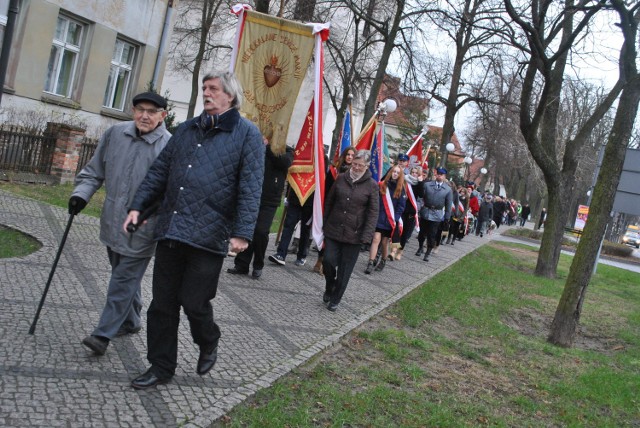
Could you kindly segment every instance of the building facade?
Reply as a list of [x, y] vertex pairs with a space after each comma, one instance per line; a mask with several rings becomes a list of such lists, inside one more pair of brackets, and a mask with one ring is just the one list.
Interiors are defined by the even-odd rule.
[[[167, 54], [162, 47], [171, 35], [171, 13], [175, 0], [100, 1], [64, 0], [21, 0], [19, 6], [2, 99], [0, 118], [4, 123], [22, 112], [41, 112], [45, 121], [61, 121], [86, 126], [90, 133], [92, 128], [97, 132], [118, 121], [131, 119], [131, 97], [151, 86], [161, 88]], [[0, 0], [0, 32], [4, 37], [9, 0]]]

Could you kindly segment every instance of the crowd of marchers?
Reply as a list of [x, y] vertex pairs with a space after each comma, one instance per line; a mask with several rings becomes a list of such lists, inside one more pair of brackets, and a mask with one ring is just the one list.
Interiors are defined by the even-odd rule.
[[[403, 258], [406, 245], [413, 236], [417, 240], [418, 248], [414, 255], [426, 262], [437, 253], [441, 245], [452, 245], [470, 234], [480, 237], [491, 233], [503, 224], [524, 226], [531, 214], [529, 204], [479, 191], [474, 181], [468, 181], [457, 185], [447, 177], [447, 170], [441, 166], [432, 170], [432, 177], [428, 178], [428, 171], [418, 166], [409, 166], [409, 156], [403, 153], [397, 155], [394, 163], [378, 183], [373, 179], [370, 169], [370, 153], [348, 146], [326, 171], [324, 218], [324, 246], [319, 249], [311, 241], [310, 233], [313, 216], [312, 196], [301, 204], [295, 192], [290, 187], [285, 196], [286, 209], [281, 232], [276, 239], [277, 251], [267, 258], [276, 265], [285, 266], [288, 254], [295, 254], [294, 266], [305, 266], [311, 248], [318, 250], [318, 258], [312, 270], [324, 276], [326, 283], [323, 299], [330, 311], [337, 310], [361, 251], [369, 254], [367, 265], [362, 267], [366, 275], [384, 270], [387, 262], [397, 262]], [[251, 258], [242, 252], [236, 256], [235, 266], [227, 270], [232, 274], [249, 275]], [[260, 278], [264, 264], [264, 250], [253, 257], [253, 278]], [[265, 187], [273, 169], [267, 161], [265, 168]], [[278, 179], [283, 182], [286, 176], [286, 169], [283, 162]], [[261, 241], [266, 251], [268, 237], [265, 232], [266, 239]]]
[[[267, 259], [284, 267], [297, 226], [296, 266], [305, 266], [309, 252], [311, 223], [314, 217], [312, 195], [302, 202], [286, 184], [288, 171], [293, 162], [293, 150], [283, 144], [271, 144], [271, 135], [262, 135], [255, 124], [240, 115], [243, 91], [235, 75], [227, 73], [207, 74], [202, 80], [203, 113], [181, 124], [172, 136], [166, 129], [167, 99], [151, 91], [138, 94], [132, 100], [133, 120], [115, 125], [104, 133], [91, 160], [78, 175], [68, 204], [71, 217], [80, 213], [100, 187], [105, 186], [106, 196], [100, 222], [100, 240], [105, 244], [111, 268], [104, 307], [94, 331], [81, 342], [96, 355], [103, 356], [114, 338], [137, 333], [143, 328], [141, 282], [151, 258], [155, 257], [152, 285], [152, 299], [147, 310], [147, 340], [149, 369], [131, 382], [132, 388], [145, 389], [171, 381], [177, 367], [178, 333], [181, 307], [188, 318], [193, 340], [200, 352], [195, 372], [202, 376], [211, 371], [217, 361], [221, 330], [214, 320], [212, 302], [215, 297], [224, 259], [233, 253], [235, 264], [226, 271], [235, 275], [249, 275], [259, 281], [264, 270], [270, 227], [286, 190], [286, 214], [275, 252]], [[481, 237], [504, 223], [525, 222], [530, 214], [528, 205], [478, 192], [471, 181], [460, 187], [448, 180], [446, 168], [435, 168], [432, 179], [419, 167], [409, 167], [407, 155], [401, 153], [379, 182], [372, 178], [370, 152], [349, 147], [327, 168], [323, 214], [324, 241], [318, 250], [318, 260], [312, 270], [324, 276], [326, 286], [322, 298], [329, 312], [337, 310], [362, 251], [368, 252], [368, 262], [362, 268], [366, 274], [383, 271], [387, 262], [400, 262], [407, 242], [416, 234], [419, 248], [415, 255], [428, 262], [442, 244], [452, 245], [472, 232]]]

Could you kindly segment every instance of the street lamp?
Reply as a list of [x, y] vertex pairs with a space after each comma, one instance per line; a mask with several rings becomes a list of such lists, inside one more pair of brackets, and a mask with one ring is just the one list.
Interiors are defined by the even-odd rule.
[[440, 166], [445, 167], [446, 165], [447, 159], [447, 155], [449, 152], [453, 152], [455, 149], [455, 145], [452, 143], [450, 142], [446, 144], [444, 153], [443, 154], [441, 160]]
[[473, 160], [470, 155], [467, 154], [463, 160], [464, 164], [465, 162], [465, 167], [464, 180], [467, 181], [468, 179], [469, 166], [473, 161]]
[[376, 112], [380, 121], [384, 121], [385, 118], [388, 113], [393, 113], [397, 108], [397, 103], [394, 99], [388, 98], [379, 103]]
[[487, 169], [483, 167], [483, 169], [482, 167], [480, 171], [483, 175], [487, 174], [488, 170]]

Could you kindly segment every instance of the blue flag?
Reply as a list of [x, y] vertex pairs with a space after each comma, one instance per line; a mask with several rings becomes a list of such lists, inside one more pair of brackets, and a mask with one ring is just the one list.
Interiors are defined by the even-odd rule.
[[350, 107], [346, 111], [344, 116], [342, 129], [339, 138], [339, 144], [336, 148], [333, 161], [336, 163], [343, 151], [352, 145], [351, 120], [351, 116]]
[[371, 157], [370, 170], [372, 174], [372, 178], [377, 182], [384, 176], [383, 165], [383, 154], [382, 147], [383, 143], [382, 139], [383, 133], [383, 127], [381, 126], [376, 134], [374, 135], [373, 142], [371, 146]]

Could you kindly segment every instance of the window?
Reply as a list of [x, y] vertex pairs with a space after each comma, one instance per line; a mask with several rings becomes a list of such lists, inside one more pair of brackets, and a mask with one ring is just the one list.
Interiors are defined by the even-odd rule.
[[112, 60], [109, 77], [105, 93], [104, 102], [104, 106], [122, 111], [124, 109], [130, 85], [130, 80], [136, 55], [136, 46], [117, 38]]
[[44, 91], [65, 97], [70, 97], [80, 52], [84, 26], [80, 23], [64, 16], [59, 16], [53, 41], [50, 56], [45, 87]]

